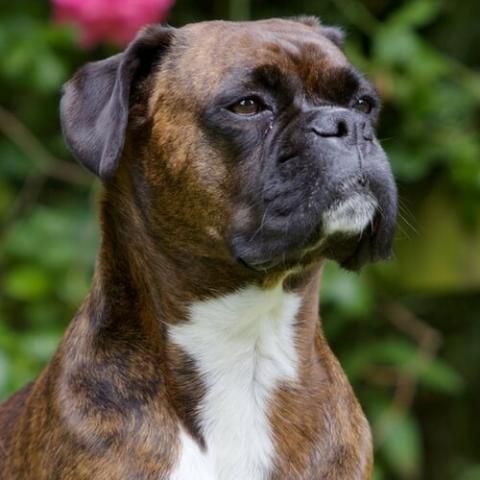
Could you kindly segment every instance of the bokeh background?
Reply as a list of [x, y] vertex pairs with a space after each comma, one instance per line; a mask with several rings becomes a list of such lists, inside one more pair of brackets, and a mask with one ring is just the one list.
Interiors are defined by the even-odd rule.
[[377, 459], [375, 479], [480, 480], [480, 234], [480, 2], [476, 0], [416, 0], [410, 1], [376, 0], [255, 0], [54, 0], [2, 1], [0, 5], [0, 401], [38, 374], [53, 353], [64, 330], [89, 287], [98, 240], [96, 205], [100, 184], [73, 162], [62, 140], [58, 118], [60, 87], [82, 63], [117, 52], [141, 24], [164, 19], [176, 27], [188, 22], [214, 18], [247, 19], [305, 14], [319, 15], [325, 23], [343, 25], [348, 33], [347, 54], [376, 83], [385, 104], [379, 135], [394, 167], [401, 197], [401, 213], [393, 261], [366, 268], [358, 275], [341, 272], [334, 264], [328, 265], [322, 289], [322, 314], [327, 335], [348, 374], [373, 426]]

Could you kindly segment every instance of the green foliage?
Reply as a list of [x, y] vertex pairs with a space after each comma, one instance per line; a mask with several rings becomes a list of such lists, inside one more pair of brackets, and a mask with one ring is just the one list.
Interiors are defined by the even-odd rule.
[[382, 339], [370, 342], [367, 346], [355, 348], [345, 355], [343, 365], [349, 377], [355, 379], [367, 377], [372, 367], [386, 366], [393, 369], [399, 374], [415, 378], [416, 382], [425, 387], [445, 393], [455, 394], [461, 391], [463, 384], [462, 378], [447, 364], [438, 358], [429, 358], [410, 341], [398, 338]]
[[[397, 258], [389, 264], [367, 268], [357, 276], [327, 264], [322, 289], [322, 316], [327, 336], [348, 374], [373, 426], [377, 458], [375, 479], [480, 480], [479, 423], [476, 419], [480, 395], [480, 323], [478, 319], [480, 308], [480, 76], [471, 66], [480, 62], [477, 1], [443, 2], [436, 0], [334, 0], [323, 2], [300, 0], [290, 7], [284, 2], [178, 0], [170, 20], [174, 24], [224, 16], [246, 17], [289, 16], [304, 13], [320, 15], [326, 22], [345, 26], [349, 34], [345, 51], [375, 82], [385, 104], [379, 134], [392, 162], [400, 188], [402, 215], [396, 246]], [[55, 350], [61, 335], [86, 293], [92, 274], [98, 235], [94, 211], [98, 185], [71, 161], [61, 138], [57, 114], [60, 87], [82, 63], [114, 53], [106, 46], [85, 53], [76, 46], [74, 30], [52, 24], [48, 3], [28, 0], [3, 5], [0, 25], [0, 276], [0, 401], [37, 375]]]
[[377, 435], [381, 440], [377, 442], [381, 446], [384, 456], [390, 467], [402, 477], [407, 478], [411, 478], [417, 475], [419, 468], [422, 451], [420, 433], [418, 426], [412, 417], [401, 412], [390, 410], [383, 413], [382, 417], [377, 422]]

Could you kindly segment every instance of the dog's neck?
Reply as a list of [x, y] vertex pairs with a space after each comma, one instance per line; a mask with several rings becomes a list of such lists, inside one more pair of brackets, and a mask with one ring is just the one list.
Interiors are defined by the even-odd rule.
[[[195, 302], [217, 298], [252, 287], [268, 292], [274, 290], [297, 294], [303, 297], [312, 290], [308, 287], [312, 282], [318, 284], [322, 264], [318, 263], [312, 267], [294, 273], [276, 272], [269, 274], [249, 270], [230, 258], [226, 261], [224, 257], [207, 257], [201, 253], [197, 255], [193, 246], [187, 253], [176, 248], [177, 238], [169, 232], [163, 233], [163, 227], [154, 232], [143, 217], [141, 207], [135, 204], [135, 195], [130, 184], [120, 189], [116, 186], [108, 188], [104, 194], [101, 209], [102, 243], [97, 265], [95, 283], [103, 296], [116, 302], [121, 303], [135, 295], [137, 301], [143, 301], [142, 307], [152, 311], [162, 323], [171, 324], [180, 323], [185, 320], [187, 313], [186, 306]], [[314, 301], [318, 301], [316, 288]]]
[[[131, 366], [122, 362], [122, 372], [113, 364], [110, 373], [116, 383], [111, 391], [130, 391], [128, 403], [155, 400], [156, 396], [168, 399], [178, 418], [181, 430], [207, 448], [215, 444], [216, 456], [226, 458], [222, 468], [227, 469], [243, 465], [248, 473], [248, 462], [270, 462], [273, 454], [271, 421], [282, 385], [308, 384], [310, 376], [320, 369], [315, 348], [322, 339], [318, 317], [318, 296], [321, 268], [317, 268], [293, 282], [280, 279], [266, 286], [237, 277], [234, 283], [226, 282], [224, 278], [208, 274], [213, 265], [198, 259], [188, 259], [188, 264], [178, 265], [162, 252], [161, 248], [151, 245], [138, 228], [134, 213], [120, 214], [121, 206], [113, 206], [107, 199], [102, 206], [103, 241], [98, 260], [93, 288], [82, 311], [82, 325], [88, 330], [88, 353], [107, 362], [114, 358], [134, 358]], [[252, 442], [238, 453], [244, 460], [232, 454], [231, 443], [225, 435], [237, 436], [235, 442]], [[225, 267], [224, 274], [229, 275], [229, 267]], [[133, 377], [135, 385], [127, 384]], [[186, 460], [187, 469], [193, 462]], [[258, 465], [259, 472], [265, 466]]]

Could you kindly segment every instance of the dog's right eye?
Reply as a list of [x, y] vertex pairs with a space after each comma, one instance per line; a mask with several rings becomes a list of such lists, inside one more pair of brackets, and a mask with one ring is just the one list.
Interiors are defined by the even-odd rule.
[[265, 108], [264, 104], [258, 99], [254, 97], [247, 97], [238, 101], [230, 106], [229, 109], [233, 113], [244, 116], [252, 116], [257, 114], [266, 109]]

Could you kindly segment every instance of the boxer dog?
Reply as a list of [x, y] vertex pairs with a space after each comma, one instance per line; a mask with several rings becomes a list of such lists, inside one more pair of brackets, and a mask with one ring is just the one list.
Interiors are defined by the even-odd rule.
[[371, 478], [372, 450], [369, 426], [343, 372], [327, 344], [318, 315], [319, 285], [323, 260], [332, 258], [346, 268], [357, 270], [365, 263], [389, 256], [396, 217], [396, 190], [387, 159], [374, 133], [380, 103], [372, 85], [348, 62], [341, 49], [341, 32], [311, 18], [235, 23], [217, 21], [188, 25], [179, 29], [156, 25], [144, 29], [122, 54], [84, 66], [65, 87], [61, 104], [61, 118], [66, 142], [79, 161], [104, 181], [101, 209], [102, 241], [91, 291], [67, 331], [56, 354], [39, 378], [8, 400], [0, 410], [0, 478], [4, 480], [348, 480]]

